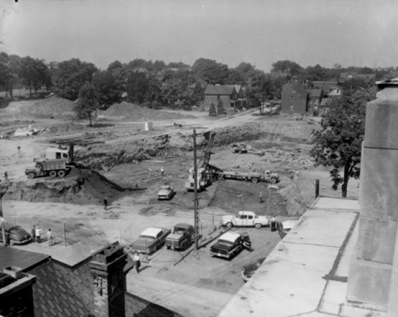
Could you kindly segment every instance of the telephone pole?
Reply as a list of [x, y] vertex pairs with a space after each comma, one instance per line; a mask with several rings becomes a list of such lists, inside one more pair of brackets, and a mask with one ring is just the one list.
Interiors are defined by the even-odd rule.
[[198, 198], [197, 177], [197, 158], [196, 137], [196, 129], [193, 129], [193, 138], [194, 158], [194, 219], [195, 239], [195, 251], [199, 250], [198, 249], [199, 229], [199, 225], [198, 204]]

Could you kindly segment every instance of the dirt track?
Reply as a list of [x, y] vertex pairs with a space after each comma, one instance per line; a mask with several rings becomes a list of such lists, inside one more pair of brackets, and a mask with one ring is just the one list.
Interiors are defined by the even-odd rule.
[[[85, 252], [95, 249], [106, 241], [111, 242], [122, 239], [124, 243], [133, 241], [146, 228], [152, 226], [172, 227], [177, 221], [192, 222], [193, 195], [185, 190], [188, 169], [192, 166], [193, 158], [189, 147], [192, 128], [197, 128], [198, 133], [208, 130], [216, 131], [216, 136], [211, 163], [226, 170], [251, 171], [263, 171], [267, 169], [279, 173], [281, 177], [280, 188], [286, 188], [292, 184], [292, 176], [296, 175], [296, 186], [289, 192], [292, 202], [278, 191], [269, 189], [266, 183], [255, 184], [229, 180], [214, 184], [200, 194], [200, 212], [203, 223], [203, 235], [207, 235], [223, 214], [234, 213], [238, 210], [252, 210], [260, 214], [286, 216], [290, 213], [296, 214], [301, 206], [308, 206], [314, 201], [314, 179], [320, 179], [322, 195], [340, 197], [340, 192], [332, 191], [328, 171], [321, 167], [315, 168], [308, 162], [310, 145], [305, 144], [314, 126], [302, 121], [292, 121], [283, 116], [267, 117], [255, 116], [255, 109], [232, 117], [210, 118], [203, 112], [189, 112], [194, 118], [181, 118], [186, 112], [169, 111], [171, 120], [156, 121], [153, 131], [144, 132], [142, 122], [115, 121], [104, 118], [99, 126], [89, 129], [84, 122], [73, 122], [68, 119], [47, 119], [29, 117], [26, 113], [20, 114], [20, 119], [29, 121], [12, 121], [11, 117], [3, 117], [0, 127], [0, 136], [18, 127], [37, 124], [48, 127], [51, 132], [28, 137], [14, 137], [0, 140], [0, 177], [4, 188], [4, 171], [8, 172], [10, 183], [5, 187], [13, 189], [4, 199], [15, 199], [4, 203], [4, 214], [7, 221], [16, 221], [28, 228], [39, 220], [55, 225], [64, 221], [70, 229], [71, 239], [83, 242]], [[255, 251], [251, 253], [244, 251], [230, 262], [209, 257], [207, 248], [201, 249], [197, 255], [191, 254], [177, 266], [173, 266], [172, 252], [161, 249], [138, 277], [134, 271], [128, 274], [128, 289], [140, 296], [190, 316], [214, 316], [234, 292], [243, 285], [239, 270], [244, 264], [267, 254], [279, 239], [266, 228], [261, 230], [249, 229]], [[98, 172], [107, 179], [91, 178], [83, 183], [80, 194], [70, 195], [70, 200], [61, 200], [60, 196], [66, 191], [62, 184], [76, 180], [74, 173], [63, 180], [40, 179], [27, 181], [24, 169], [33, 165], [33, 158], [40, 156], [54, 139], [83, 137], [92, 134], [95, 141], [102, 142], [76, 148], [78, 158], [92, 166], [97, 166]], [[255, 148], [264, 150], [265, 156], [250, 154], [232, 154], [228, 144], [237, 139], [244, 141]], [[155, 196], [161, 184], [172, 184], [178, 193], [171, 202], [159, 202]], [[350, 180], [348, 194], [352, 198], [358, 198], [358, 181]], [[101, 205], [104, 189], [111, 198], [111, 208], [106, 213]], [[40, 182], [57, 191], [46, 195], [37, 193]], [[154, 159], [141, 161], [136, 155], [142, 147]], [[108, 189], [114, 183], [121, 187], [120, 194], [110, 195]], [[125, 151], [121, 160], [112, 166], [121, 150]], [[264, 203], [259, 202], [259, 192], [263, 193]], [[162, 166], [165, 170], [165, 176], [159, 174]], [[21, 153], [16, 149], [21, 146]]]

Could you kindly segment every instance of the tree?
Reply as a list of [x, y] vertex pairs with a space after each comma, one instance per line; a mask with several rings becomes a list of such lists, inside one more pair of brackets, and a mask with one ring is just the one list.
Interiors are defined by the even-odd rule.
[[258, 108], [263, 102], [267, 100], [271, 100], [275, 98], [277, 92], [277, 88], [274, 83], [271, 77], [262, 72], [250, 78], [249, 84], [247, 88], [246, 95], [250, 101], [250, 104]]
[[95, 87], [91, 83], [87, 82], [80, 88], [78, 96], [80, 97], [76, 101], [74, 107], [74, 111], [79, 119], [88, 119], [90, 127], [92, 126], [92, 117], [96, 117], [98, 108], [98, 96], [95, 90]]
[[113, 104], [121, 101], [121, 96], [123, 91], [123, 87], [116, 81], [115, 77], [113, 77], [111, 72], [107, 71], [99, 71], [93, 75], [92, 83], [97, 93], [98, 97], [98, 103], [102, 106], [109, 106]]
[[[341, 183], [342, 197], [347, 197], [347, 188], [350, 177], [358, 179], [360, 175], [361, 148], [364, 137], [366, 106], [366, 102], [372, 99], [375, 95], [371, 91], [367, 90], [363, 87], [359, 87], [355, 90], [346, 88], [351, 86], [346, 82], [343, 88], [343, 97], [339, 99], [334, 99], [330, 107], [330, 111], [321, 119], [321, 129], [314, 132], [314, 146], [309, 153], [315, 158], [315, 165], [322, 165], [327, 167], [331, 167], [330, 173], [333, 184], [332, 187], [336, 191]], [[341, 170], [344, 174], [341, 176]]]
[[282, 61], [278, 61], [272, 64], [272, 72], [276, 72], [287, 73], [291, 75], [292, 76], [300, 75], [303, 70], [303, 68], [298, 64], [294, 62], [288, 60], [284, 60]]
[[90, 63], [83, 62], [75, 58], [59, 63], [57, 70], [54, 72], [54, 76], [53, 80], [59, 96], [67, 99], [74, 100], [78, 97], [79, 92], [80, 88], [84, 85], [86, 81], [91, 82], [94, 73], [98, 71], [94, 64]]
[[127, 82], [126, 88], [129, 100], [134, 103], [141, 104], [146, 101], [152, 101], [160, 99], [160, 91], [159, 82], [155, 78], [144, 73], [132, 72], [129, 76]]

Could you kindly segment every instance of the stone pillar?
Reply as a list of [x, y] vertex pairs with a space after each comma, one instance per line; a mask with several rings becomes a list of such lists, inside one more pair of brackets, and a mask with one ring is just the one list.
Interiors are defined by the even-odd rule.
[[378, 92], [377, 99], [367, 104], [365, 135], [362, 152], [361, 173], [359, 230], [356, 249], [351, 260], [349, 270], [347, 300], [356, 306], [384, 311], [387, 311], [390, 292], [390, 286], [394, 263], [394, 254], [397, 231], [398, 208], [398, 86], [391, 85]]
[[90, 270], [93, 277], [94, 285], [94, 315], [97, 317], [125, 317], [125, 297], [126, 281], [123, 269], [125, 265], [127, 256], [124, 252], [122, 247], [116, 242], [94, 254], [90, 263]]

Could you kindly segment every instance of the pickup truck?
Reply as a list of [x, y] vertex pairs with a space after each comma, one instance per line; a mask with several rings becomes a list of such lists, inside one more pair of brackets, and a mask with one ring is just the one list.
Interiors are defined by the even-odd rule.
[[269, 220], [264, 216], [259, 216], [254, 213], [255, 212], [249, 211], [240, 211], [235, 215], [226, 215], [222, 217], [221, 224], [222, 226], [226, 226], [230, 228], [234, 226], [239, 227], [254, 227], [258, 229], [259, 229], [264, 226], [268, 226], [269, 224]]
[[165, 242], [167, 249], [186, 250], [192, 242], [194, 234], [194, 229], [192, 225], [185, 223], [179, 223], [175, 225], [175, 226], [172, 234], [168, 235]]

